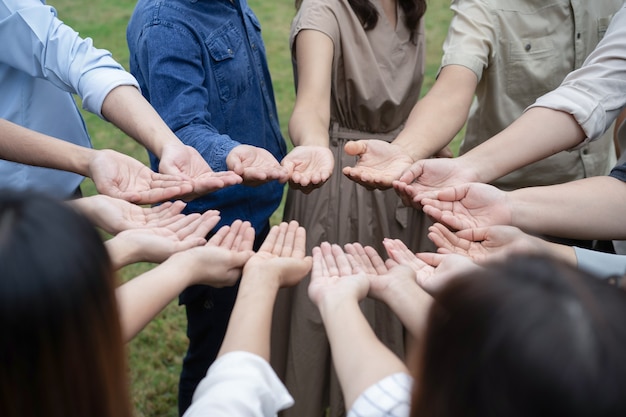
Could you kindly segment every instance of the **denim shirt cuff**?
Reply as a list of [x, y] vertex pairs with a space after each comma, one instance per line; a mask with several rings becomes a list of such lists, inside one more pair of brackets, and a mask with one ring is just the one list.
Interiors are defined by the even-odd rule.
[[228, 155], [235, 147], [240, 145], [240, 143], [231, 139], [227, 140], [221, 141], [207, 148], [208, 152], [202, 152], [203, 156], [213, 170], [217, 172], [220, 171], [224, 171], [228, 170], [226, 162], [226, 158]]

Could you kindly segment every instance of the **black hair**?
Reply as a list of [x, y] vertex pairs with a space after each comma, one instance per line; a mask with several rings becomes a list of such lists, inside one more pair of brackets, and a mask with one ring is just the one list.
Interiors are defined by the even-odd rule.
[[511, 417], [584, 416], [605, 417], [626, 415], [626, 321], [626, 292], [569, 265], [541, 257], [517, 256], [504, 262], [490, 265], [483, 272], [475, 272], [452, 281], [440, 294], [431, 312], [417, 371], [417, 379], [411, 417], [504, 416]]

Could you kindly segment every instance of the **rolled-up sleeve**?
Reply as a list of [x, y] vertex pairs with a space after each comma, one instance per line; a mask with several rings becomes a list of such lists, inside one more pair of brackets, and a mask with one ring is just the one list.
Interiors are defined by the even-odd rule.
[[574, 117], [584, 131], [587, 137], [584, 143], [599, 138], [611, 125], [620, 112], [626, 105], [626, 5], [614, 17], [603, 39], [589, 56], [581, 68], [569, 74], [557, 89], [540, 97], [531, 107], [544, 107], [569, 113]]
[[122, 85], [138, 86], [137, 80], [112, 58], [111, 53], [107, 50], [95, 48], [90, 38], [81, 38], [78, 33], [57, 18], [56, 10], [38, 0], [2, 0], [0, 7], [0, 39], [10, 39], [10, 41], [0, 43], [0, 62], [35, 77], [46, 79], [62, 90], [79, 95], [83, 102], [83, 108], [102, 117], [101, 110], [104, 99], [112, 89]]
[[198, 386], [194, 394], [192, 404], [189, 409], [185, 412], [184, 417], [267, 417], [276, 416], [279, 411], [293, 405], [293, 400], [284, 386], [267, 361], [256, 355], [247, 352], [239, 351], [226, 354], [217, 359], [210, 367], [205, 377]]

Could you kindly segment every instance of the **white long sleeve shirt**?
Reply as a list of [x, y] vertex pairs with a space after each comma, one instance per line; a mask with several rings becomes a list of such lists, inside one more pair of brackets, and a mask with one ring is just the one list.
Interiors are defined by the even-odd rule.
[[185, 413], [183, 417], [275, 417], [279, 411], [291, 406], [295, 402], [267, 361], [260, 357], [251, 353], [240, 351], [228, 353], [218, 358], [210, 367], [205, 377], [198, 386], [194, 394], [192, 403]]

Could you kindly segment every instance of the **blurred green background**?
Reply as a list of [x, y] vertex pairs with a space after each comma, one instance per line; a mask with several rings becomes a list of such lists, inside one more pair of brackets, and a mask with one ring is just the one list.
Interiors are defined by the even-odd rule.
[[[136, 416], [164, 417], [177, 416], [177, 386], [182, 357], [186, 349], [185, 320], [184, 310], [174, 301], [128, 345], [129, 367]], [[111, 51], [115, 59], [128, 68], [128, 51], [125, 34], [126, 26], [134, 7], [134, 2], [119, 0], [93, 0], [89, 2], [74, 0], [52, 0], [47, 3], [56, 8], [60, 19], [78, 31], [82, 37], [93, 38], [95, 46]], [[261, 21], [283, 134], [288, 141], [287, 124], [294, 102], [294, 88], [288, 42], [290, 22], [295, 12], [293, 0], [247, 0]], [[426, 75], [422, 95], [427, 91], [433, 83], [441, 55], [441, 47], [451, 15], [448, 1], [429, 2], [426, 16], [427, 60]], [[147, 154], [143, 148], [110, 124], [87, 112], [83, 112], [95, 148], [111, 148], [130, 155], [148, 164]], [[152, 264], [135, 264], [120, 271], [120, 281], [125, 281], [152, 267]], [[83, 191], [88, 196], [96, 192], [90, 180], [84, 180]], [[273, 216], [273, 222], [281, 221], [282, 205]], [[458, 146], [457, 137], [454, 148]]]

